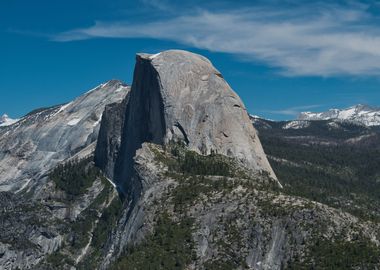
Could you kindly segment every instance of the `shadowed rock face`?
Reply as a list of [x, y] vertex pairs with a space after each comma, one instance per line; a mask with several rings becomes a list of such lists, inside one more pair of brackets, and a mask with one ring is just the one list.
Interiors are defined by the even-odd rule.
[[[164, 144], [165, 130], [164, 105], [162, 100], [159, 81], [158, 79], [159, 75], [150, 62], [138, 56], [134, 74], [132, 89], [125, 102], [114, 108], [120, 111], [125, 107], [124, 114], [119, 115], [125, 123], [110, 128], [113, 130], [104, 130], [108, 128], [103, 126], [103, 122], [117, 121], [113, 113], [106, 114], [102, 122], [100, 134], [107, 133], [107, 136], [100, 136], [97, 148], [104, 147], [111, 139], [120, 136], [120, 144], [113, 153], [106, 153], [96, 150], [95, 161], [98, 166], [114, 181], [124, 194], [129, 195], [133, 194], [137, 195], [141, 189], [141, 183], [135, 178], [131, 177], [134, 171], [133, 166], [133, 159], [137, 149], [141, 148], [142, 143], [147, 142], [152, 142], [158, 144]], [[115, 165], [113, 170], [111, 169], [110, 162]], [[112, 119], [107, 119], [108, 114]]]
[[95, 161], [98, 167], [102, 168], [102, 170], [109, 179], [114, 179], [114, 171], [115, 163], [118, 158], [118, 155], [120, 151], [122, 134], [125, 121], [125, 111], [129, 100], [129, 96], [128, 94], [122, 102], [110, 104], [106, 106], [102, 116], [102, 124], [99, 133], [96, 147], [95, 152]]
[[[225, 81], [219, 71], [214, 68], [210, 61], [199, 55], [184, 51], [170, 50], [155, 55], [143, 54], [137, 54], [134, 78], [128, 104], [125, 110], [124, 122], [122, 129], [118, 126], [110, 134], [122, 134], [120, 147], [116, 148], [116, 153], [106, 155], [116, 156], [114, 171], [110, 170], [110, 165], [104, 160], [105, 152], [97, 151], [97, 163], [122, 190], [138, 189], [138, 183], [130, 183], [133, 172], [133, 159], [137, 149], [141, 148], [142, 143], [149, 142], [160, 144], [166, 144], [172, 141], [180, 140], [185, 142], [189, 148], [202, 154], [207, 155], [213, 152], [237, 158], [247, 167], [255, 171], [267, 171], [275, 180], [276, 177], [268, 162], [256, 133], [250, 121], [246, 110], [241, 100]], [[98, 146], [109, 140], [109, 137], [98, 141]]]

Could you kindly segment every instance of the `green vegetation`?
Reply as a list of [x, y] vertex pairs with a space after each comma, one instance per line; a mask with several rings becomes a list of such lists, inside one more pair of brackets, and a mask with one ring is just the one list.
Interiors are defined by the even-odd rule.
[[172, 143], [166, 147], [166, 151], [164, 154], [159, 152], [160, 151], [155, 151], [156, 158], [158, 162], [162, 162], [168, 166], [170, 172], [176, 172], [188, 175], [202, 175], [233, 176], [235, 173], [234, 163], [232, 159], [214, 152], [207, 156], [201, 155], [193, 151], [186, 149], [185, 145], [180, 143]]
[[69, 225], [70, 232], [70, 236], [69, 240], [67, 244], [68, 248], [72, 249], [73, 250], [78, 250], [84, 247], [85, 247], [89, 240], [90, 234], [93, 228], [95, 219], [96, 219], [95, 211], [91, 209], [80, 215], [75, 222], [71, 222]]
[[91, 158], [79, 160], [74, 160], [57, 167], [51, 172], [50, 177], [55, 183], [57, 188], [65, 192], [66, 200], [69, 204], [74, 203], [93, 185], [96, 180], [100, 180], [103, 186], [100, 192], [87, 208], [81, 212], [75, 221], [66, 220], [66, 231], [67, 239], [63, 248], [49, 256], [47, 263], [54, 269], [63, 265], [75, 266], [75, 262], [71, 260], [72, 254], [76, 254], [89, 243], [91, 235], [92, 237], [91, 244], [92, 250], [91, 254], [84, 259], [77, 267], [77, 269], [92, 269], [96, 268], [97, 263], [109, 235], [116, 224], [122, 210], [122, 203], [118, 196], [115, 195], [113, 186], [106, 180], [99, 169], [94, 166]]
[[153, 234], [146, 239], [145, 242], [136, 247], [129, 249], [128, 253], [117, 262], [111, 269], [116, 270], [120, 270], [129, 269], [133, 270], [170, 269], [184, 269], [185, 267], [191, 260], [194, 255], [192, 250], [193, 246], [192, 234], [193, 219], [188, 217], [178, 222], [174, 222], [167, 213], [163, 213], [157, 221]]
[[68, 243], [69, 247], [76, 250], [81, 248], [87, 244], [89, 237], [89, 233], [94, 229], [95, 221], [98, 217], [98, 211], [105, 202], [109, 196], [110, 192], [112, 192], [112, 187], [104, 177], [99, 169], [95, 167], [92, 161], [92, 157], [80, 160], [73, 160], [57, 166], [50, 174], [50, 178], [55, 183], [57, 188], [65, 192], [66, 201], [70, 203], [74, 202], [81, 195], [85, 194], [88, 189], [92, 186], [95, 180], [100, 179], [104, 187], [103, 189], [93, 202], [78, 216], [75, 222], [69, 220], [70, 235]]
[[194, 175], [208, 175], [231, 176], [232, 173], [229, 162], [227, 161], [225, 157], [220, 155], [212, 154], [208, 156], [204, 156], [200, 155], [195, 152], [191, 151], [186, 151], [184, 157], [179, 156], [178, 160], [179, 164], [179, 171], [183, 173]]
[[112, 229], [116, 224], [122, 210], [122, 204], [121, 200], [116, 196], [111, 203], [103, 212], [101, 216], [93, 233], [93, 237], [91, 245], [97, 250], [103, 248], [110, 233]]
[[[171, 144], [163, 151], [153, 146], [151, 149], [155, 154], [157, 162], [164, 163], [169, 169], [163, 177], [169, 177], [176, 180], [176, 185], [168, 188], [167, 192], [160, 201], [156, 203], [162, 209], [172, 209], [172, 211], [159, 212], [152, 234], [147, 237], [144, 242], [136, 246], [128, 247], [124, 255], [110, 269], [185, 269], [188, 264], [196, 259], [192, 234], [195, 228], [194, 220], [189, 212], [190, 207], [202, 200], [203, 196], [208, 197], [215, 192], [221, 192], [226, 195], [239, 185], [245, 186], [250, 188], [257, 183], [250, 178], [246, 172], [242, 169], [230, 158], [213, 153], [207, 156], [203, 156], [188, 150], [182, 144]], [[243, 265], [240, 256], [228, 254], [226, 262], [208, 262], [208, 269], [232, 269], [231, 266]], [[225, 226], [230, 236], [227, 240], [234, 243], [240, 241], [238, 229], [230, 223]], [[242, 176], [244, 179], [231, 178], [237, 175]]]
[[[376, 222], [380, 222], [380, 213], [379, 209], [380, 201], [380, 158], [379, 135], [373, 135], [367, 139], [353, 143], [347, 143], [345, 140], [369, 134], [374, 134], [372, 130], [347, 123], [340, 124], [342, 128], [334, 129], [328, 128], [328, 121], [316, 121], [311, 123], [310, 128], [282, 130], [283, 123], [268, 123], [273, 127], [269, 129], [260, 129], [260, 138], [266, 153], [271, 157], [270, 162], [280, 181], [284, 186], [283, 192], [293, 196], [300, 196], [311, 200], [320, 202], [353, 214], [361, 219]], [[323, 237], [324, 228], [313, 228], [312, 242], [308, 244], [308, 253], [304, 256], [295, 256], [291, 262], [287, 265], [286, 269], [376, 269], [380, 263], [380, 248], [364, 237], [359, 235], [351, 242], [344, 238], [340, 239], [335, 236], [328, 240]], [[261, 207], [272, 207], [264, 203]]]
[[[119, 197], [115, 197], [109, 205], [109, 206], [104, 209], [92, 233], [92, 238], [90, 246], [92, 251], [78, 266], [77, 264], [77, 269], [84, 269], [82, 270], [91, 269], [96, 269], [99, 263], [99, 259], [101, 256], [107, 242], [108, 238], [116, 226], [118, 220], [122, 211], [122, 203]], [[88, 244], [88, 238], [86, 242]], [[108, 190], [111, 191], [111, 189]]]
[[234, 159], [217, 153], [213, 151], [208, 155], [201, 155], [194, 151], [187, 149], [184, 144], [178, 143], [173, 143], [166, 146], [165, 154], [155, 151], [156, 158], [158, 162], [161, 162], [167, 165], [170, 173], [181, 174], [187, 176], [215, 176], [234, 177], [242, 179], [251, 179], [252, 177], [248, 171], [244, 168]]
[[[178, 187], [172, 191], [172, 199], [176, 207], [175, 210], [178, 208], [182, 208], [187, 207], [198, 198], [201, 194], [207, 194], [214, 191], [216, 192], [221, 190], [222, 186], [229, 190], [232, 188], [228, 180], [225, 178], [218, 179], [217, 181], [210, 180], [203, 176], [189, 176], [188, 178], [182, 179], [180, 185], [176, 186]], [[174, 177], [178, 177], [178, 175], [174, 175]]]
[[69, 257], [58, 252], [56, 252], [51, 254], [47, 257], [46, 261], [52, 269], [58, 269], [62, 268], [63, 265], [73, 265], [75, 264], [73, 260], [68, 258]]
[[[284, 218], [299, 207], [311, 207], [310, 205], [289, 207], [274, 203], [273, 199], [278, 190], [269, 186], [262, 186], [230, 158], [214, 153], [205, 157], [187, 149], [179, 144], [172, 144], [163, 151], [159, 148], [152, 147], [156, 157], [156, 161], [164, 163], [169, 169], [164, 176], [174, 179], [176, 184], [168, 187], [160, 200], [154, 204], [161, 206], [156, 212], [151, 235], [147, 235], [144, 241], [134, 246], [129, 246], [123, 255], [109, 268], [114, 270], [125, 269], [185, 269], [196, 257], [192, 235], [197, 225], [189, 209], [196, 204], [202, 205], [203, 198], [210, 198], [212, 193], [222, 192], [223, 197], [227, 196], [238, 186], [251, 190], [255, 189], [267, 192], [268, 197], [260, 197], [255, 199], [261, 216]], [[350, 157], [347, 149], [340, 147], [323, 147], [314, 145], [294, 144], [280, 138], [267, 137], [263, 141], [265, 149], [270, 155], [291, 161], [302, 166], [296, 166], [273, 159], [271, 163], [284, 186], [285, 193], [304, 197], [334, 206], [339, 202], [339, 207], [351, 212], [360, 217], [371, 218], [362, 211], [343, 204], [341, 198], [358, 202], [364, 198], [368, 200], [368, 205], [363, 201], [361, 206], [365, 205], [366, 209], [375, 209], [377, 204], [371, 207], [369, 202], [379, 202], [378, 183], [379, 171], [376, 165], [379, 158], [370, 154], [363, 159], [370, 159], [367, 164], [344, 158], [345, 155]], [[326, 241], [320, 234], [316, 234], [308, 245], [306, 256], [296, 255], [286, 268], [291, 269], [373, 269], [375, 265], [379, 265], [380, 249], [367, 240], [360, 237], [350, 242], [344, 240]], [[96, 212], [109, 196], [110, 189], [101, 193], [95, 201], [72, 226], [74, 236], [69, 244], [77, 250], [90, 240], [87, 232], [92, 231], [91, 254], [76, 268], [81, 269], [96, 268], [108, 237], [118, 220], [122, 207], [120, 200], [116, 198], [102, 213], [100, 219]], [[205, 263], [205, 270], [246, 268], [242, 254], [236, 252], [231, 246], [241, 243], [241, 228], [234, 223], [234, 218], [227, 220], [220, 216], [220, 229], [226, 237], [217, 243], [220, 254], [225, 260], [212, 260]], [[52, 177], [59, 188], [69, 194], [82, 194], [100, 174], [88, 163], [79, 161], [56, 169]], [[65, 258], [58, 254], [49, 259], [53, 263], [65, 262]], [[315, 227], [312, 232], [324, 232], [323, 228]], [[67, 185], [76, 182], [77, 190], [72, 189]], [[64, 173], [76, 169], [76, 173]], [[351, 151], [353, 160], [356, 152]], [[89, 175], [94, 178], [90, 182]]]
[[[162, 162], [170, 167], [169, 174], [177, 179], [181, 179], [178, 186], [172, 190], [173, 196], [169, 197], [165, 196], [159, 203], [165, 207], [166, 204], [174, 204], [174, 208], [178, 217], [174, 217], [167, 212], [158, 213], [157, 219], [151, 235], [147, 236], [143, 243], [136, 246], [131, 246], [127, 248], [125, 255], [120, 258], [111, 268], [112, 270], [127, 269], [134, 269], [138, 270], [149, 269], [183, 269], [190, 263], [193, 256], [195, 256], [193, 249], [193, 241], [192, 236], [194, 221], [186, 212], [186, 205], [195, 199], [200, 193], [198, 189], [194, 192], [182, 193], [184, 186], [187, 186], [187, 179], [193, 179], [195, 182], [196, 176], [191, 177], [185, 176], [180, 172], [178, 176], [175, 170], [180, 170], [185, 163], [179, 163], [178, 158], [169, 157], [167, 152], [163, 153], [156, 149], [151, 149], [155, 151], [155, 155], [158, 162]], [[190, 162], [199, 162], [193, 160]]]
[[[358, 136], [368, 132], [361, 127], [346, 125], [346, 132], [340, 129], [331, 131], [322, 128], [327, 123], [317, 122], [312, 124], [312, 128], [308, 128], [297, 130], [285, 130], [281, 129], [269, 130], [260, 130], [260, 138], [266, 153], [277, 159], [270, 159], [271, 164], [280, 181], [284, 186], [284, 191], [288, 194], [308, 198], [348, 212], [363, 219], [380, 221], [380, 212], [378, 206], [380, 202], [380, 149], [377, 142], [378, 136], [363, 144], [347, 144], [338, 140], [340, 134], [341, 140], [349, 136]], [[330, 145], [315, 143], [323, 139], [332, 143]], [[312, 134], [313, 138], [306, 138], [302, 137]]]
[[302, 262], [298, 260], [289, 263], [287, 269], [332, 269], [336, 270], [355, 269], [375, 269], [380, 263], [380, 248], [371, 243], [369, 239], [360, 238], [350, 242], [341, 240], [335, 241], [323, 240], [317, 239], [309, 251], [309, 254], [304, 258]]
[[229, 270], [238, 268], [240, 266], [240, 262], [226, 261], [227, 262], [221, 261], [209, 261], [204, 264], [204, 268], [207, 270]]
[[84, 193], [93, 183], [97, 178], [103, 178], [100, 170], [92, 164], [92, 157], [87, 159], [77, 160], [73, 160], [63, 164], [57, 166], [50, 174], [50, 178], [56, 185], [60, 189], [66, 193], [69, 197], [74, 198]]

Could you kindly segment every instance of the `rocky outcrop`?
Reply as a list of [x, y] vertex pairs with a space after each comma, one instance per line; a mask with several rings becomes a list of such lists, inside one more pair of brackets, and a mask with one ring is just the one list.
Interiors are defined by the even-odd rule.
[[[98, 175], [89, 180], [89, 187], [79, 195], [74, 196], [59, 188], [50, 175], [52, 169], [67, 162], [73, 164], [80, 160], [88, 160], [90, 165], [94, 152], [102, 115], [106, 105], [123, 101], [130, 88], [118, 80], [112, 80], [91, 90], [68, 104], [35, 110], [22, 118], [17, 122], [9, 125], [0, 127], [0, 228], [0, 269], [57, 269], [54, 263], [62, 264], [58, 269], [66, 269], [60, 261], [54, 260], [51, 254], [60, 251], [64, 252], [70, 260], [74, 258], [77, 263], [81, 261], [87, 252], [86, 245], [91, 241], [89, 228], [94, 227], [99, 220], [101, 214], [108, 206], [107, 200], [117, 198], [117, 193], [109, 183]], [[84, 171], [81, 176], [88, 177]], [[62, 251], [62, 246], [68, 247]]]
[[[132, 189], [139, 192], [140, 188], [140, 183], [131, 182], [133, 173], [133, 159], [137, 149], [141, 148], [142, 143], [149, 142], [163, 145], [175, 141], [183, 141], [188, 148], [204, 155], [217, 153], [236, 158], [243, 164], [254, 171], [266, 171], [274, 180], [276, 177], [267, 160], [256, 132], [251, 123], [243, 103], [226, 82], [218, 70], [214, 68], [210, 61], [199, 55], [184, 51], [172, 50], [153, 55], [145, 54], [137, 54], [133, 83], [124, 117], [124, 123], [122, 133], [119, 124], [114, 126], [114, 131], [101, 131], [101, 134], [108, 133], [108, 138], [101, 141], [116, 141], [117, 147], [111, 146], [107, 148], [102, 147], [99, 140], [96, 156], [97, 163], [121, 189], [123, 193], [131, 193]], [[121, 134], [121, 147], [115, 138]], [[117, 157], [116, 161], [112, 158], [103, 159], [110, 156]], [[110, 121], [104, 118], [104, 126]], [[117, 107], [117, 116], [121, 107]], [[113, 154], [108, 151], [114, 149]], [[110, 169], [114, 164], [114, 170]]]
[[52, 168], [60, 162], [72, 156], [95, 141], [98, 135], [101, 117], [106, 105], [111, 103], [120, 102], [124, 99], [130, 88], [119, 81], [113, 80], [99, 86], [90, 91], [73, 101], [67, 104], [45, 109], [36, 110], [30, 113], [12, 125], [0, 128], [0, 191], [18, 191], [38, 185], [39, 180]]
[[126, 247], [139, 244], [153, 230], [153, 221], [156, 217], [155, 211], [159, 211], [161, 205], [156, 202], [162, 198], [165, 191], [174, 181], [169, 178], [162, 179], [162, 174], [163, 166], [155, 161], [156, 157], [152, 150], [160, 151], [158, 147], [144, 143], [141, 148], [137, 151], [134, 164], [135, 173], [132, 181], [136, 182], [140, 180], [141, 190], [141, 195], [136, 201], [130, 200], [126, 205], [121, 215], [118, 223], [105, 245], [105, 250], [100, 269], [108, 269], [109, 265], [122, 255]]
[[58, 250], [62, 243], [63, 238], [60, 234], [57, 226], [50, 210], [40, 204], [35, 204], [31, 201], [16, 194], [9, 192], [0, 192], [0, 201], [1, 205], [0, 214], [1, 219], [0, 226], [0, 269], [29, 269], [43, 259], [45, 254], [48, 254]]
[[116, 161], [120, 152], [121, 142], [125, 120], [125, 111], [129, 100], [129, 96], [128, 94], [122, 102], [110, 104], [106, 106], [102, 116], [102, 124], [99, 133], [96, 147], [95, 152], [95, 161], [98, 167], [102, 169], [102, 170], [109, 179], [114, 179], [114, 169]]

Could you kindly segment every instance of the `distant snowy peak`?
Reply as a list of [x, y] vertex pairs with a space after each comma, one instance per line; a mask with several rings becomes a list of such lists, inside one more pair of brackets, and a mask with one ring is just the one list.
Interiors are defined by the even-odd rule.
[[282, 128], [285, 129], [299, 129], [306, 128], [310, 126], [310, 121], [302, 120], [293, 120], [295, 121], [290, 121], [283, 125]]
[[249, 114], [249, 117], [252, 122], [266, 120], [266, 121], [270, 121], [274, 122], [275, 120], [267, 118], [266, 118], [256, 115]]
[[306, 128], [310, 126], [310, 121], [304, 120], [281, 121], [277, 121], [263, 118], [259, 116], [255, 115], [249, 115], [252, 122], [254, 126], [260, 129], [270, 129], [272, 128], [271, 123], [281, 123], [282, 127], [282, 129], [299, 129]]
[[316, 113], [310, 112], [304, 112], [299, 115], [298, 119], [301, 120], [340, 120], [353, 122], [362, 124], [366, 126], [376, 126], [380, 125], [380, 108], [377, 108], [359, 104], [360, 105], [353, 106], [346, 109], [330, 109], [329, 111]]
[[10, 117], [6, 114], [5, 114], [0, 117], [0, 127], [4, 126], [8, 126], [13, 124], [17, 122], [20, 119], [14, 119], [8, 118]]

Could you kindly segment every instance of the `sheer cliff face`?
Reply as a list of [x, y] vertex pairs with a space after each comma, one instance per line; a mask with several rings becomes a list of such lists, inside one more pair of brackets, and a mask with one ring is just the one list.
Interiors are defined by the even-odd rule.
[[182, 51], [169, 51], [153, 56], [141, 55], [140, 57], [149, 62], [158, 73], [158, 78], [164, 105], [164, 114], [166, 125], [166, 142], [174, 138], [183, 138], [188, 144], [189, 148], [203, 154], [210, 154], [213, 150], [224, 155], [235, 157], [252, 169], [268, 171], [275, 177], [263, 151], [262, 147], [244, 106], [240, 99], [223, 78], [219, 71], [214, 68], [210, 61], [202, 56]]
[[[172, 141], [180, 140], [185, 142], [189, 148], [205, 155], [215, 152], [236, 158], [249, 168], [255, 171], [266, 171], [274, 178], [276, 178], [268, 162], [256, 133], [250, 121], [246, 110], [241, 100], [225, 81], [219, 71], [214, 68], [210, 61], [199, 55], [184, 51], [170, 50], [155, 55], [141, 54], [137, 55], [134, 79], [124, 117], [125, 121], [121, 132], [118, 126], [113, 133], [122, 134], [120, 152], [111, 154], [97, 151], [97, 163], [118, 184], [124, 188], [137, 188], [128, 182], [133, 170], [133, 158], [137, 149], [141, 148], [142, 142], [151, 142], [159, 144], [166, 144]], [[109, 169], [109, 165], [105, 159], [114, 160], [111, 156], [117, 156], [116, 165], [113, 171]], [[110, 140], [106, 138], [98, 141], [98, 146]], [[110, 120], [104, 119], [104, 123]]]
[[123, 101], [119, 103], [114, 103], [106, 106], [102, 116], [102, 122], [99, 133], [96, 147], [95, 152], [95, 161], [98, 167], [102, 168], [102, 170], [106, 176], [110, 179], [114, 179], [114, 171], [115, 163], [118, 157], [120, 151], [122, 134], [125, 121], [125, 112], [129, 99], [129, 95], [127, 95]]
[[96, 141], [103, 111], [106, 105], [115, 102], [121, 102], [125, 97], [130, 88], [119, 81], [113, 80], [99, 86], [67, 104], [46, 109], [37, 110], [20, 119], [17, 123], [9, 126], [0, 128], [0, 191], [18, 191], [35, 184], [53, 167], [64, 160], [73, 156]]

